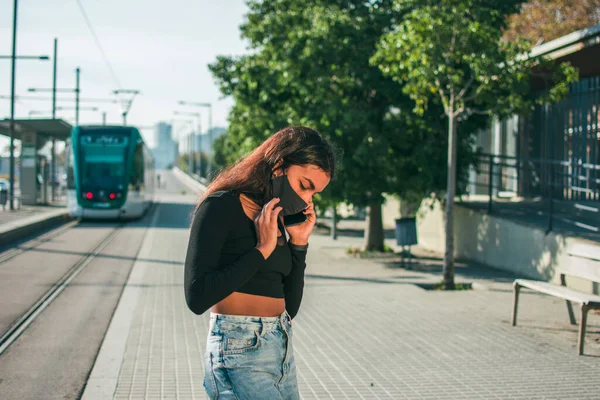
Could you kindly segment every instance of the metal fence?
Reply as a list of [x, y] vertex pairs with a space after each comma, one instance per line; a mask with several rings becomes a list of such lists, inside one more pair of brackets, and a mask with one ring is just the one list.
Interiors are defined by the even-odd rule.
[[478, 164], [472, 168], [465, 190], [469, 194], [484, 194], [487, 200], [486, 205], [488, 212], [498, 212], [546, 225], [547, 232], [557, 228], [573, 233], [591, 235], [600, 234], [600, 165], [582, 162], [513, 157], [489, 154], [478, 154]]

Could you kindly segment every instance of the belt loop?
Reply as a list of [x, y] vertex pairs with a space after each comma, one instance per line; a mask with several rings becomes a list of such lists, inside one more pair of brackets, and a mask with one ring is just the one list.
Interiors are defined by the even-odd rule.
[[261, 337], [265, 337], [264, 336], [266, 333], [265, 322], [263, 317], [261, 317], [260, 320], [261, 328], [260, 326], [260, 331], [259, 333]]

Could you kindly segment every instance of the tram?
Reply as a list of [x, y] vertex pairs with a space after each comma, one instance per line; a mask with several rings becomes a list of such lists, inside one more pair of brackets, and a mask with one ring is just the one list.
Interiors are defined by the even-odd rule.
[[66, 153], [68, 163], [67, 170], [67, 205], [70, 216], [85, 219], [132, 219], [141, 217], [146, 213], [154, 200], [155, 184], [155, 174], [153, 158], [140, 133], [135, 127], [123, 126], [75, 126], [72, 130], [70, 139], [67, 144]]

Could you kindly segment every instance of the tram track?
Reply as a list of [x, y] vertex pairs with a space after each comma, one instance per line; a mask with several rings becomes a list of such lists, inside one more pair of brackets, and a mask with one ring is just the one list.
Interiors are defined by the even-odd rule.
[[[74, 263], [70, 269], [64, 274], [60, 280], [56, 283], [14, 323], [0, 337], [0, 357], [36, 319], [64, 290], [69, 284], [74, 279], [91, 263], [116, 236], [126, 223], [120, 223], [94, 247], [94, 249]], [[15, 251], [10, 250], [0, 255], [0, 264], [9, 260], [24, 252], [32, 249], [63, 233], [67, 230], [79, 224], [79, 221], [74, 221], [66, 225], [35, 240], [33, 244], [24, 248], [14, 249]]]

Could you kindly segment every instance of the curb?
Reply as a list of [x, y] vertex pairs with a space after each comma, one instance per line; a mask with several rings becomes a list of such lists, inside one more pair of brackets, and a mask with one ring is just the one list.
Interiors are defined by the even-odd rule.
[[80, 400], [108, 400], [114, 398], [118, 384], [119, 377], [127, 346], [127, 342], [133, 321], [133, 316], [144, 290], [143, 279], [148, 269], [153, 267], [151, 263], [151, 250], [156, 239], [155, 229], [160, 212], [160, 207], [154, 208], [154, 214], [133, 265], [99, 349], [91, 371], [87, 378]]
[[71, 220], [72, 220], [66, 209], [54, 212], [48, 215], [35, 216], [16, 221], [9, 222], [0, 227], [0, 245], [5, 245], [19, 239], [23, 238], [39, 231], [56, 225], [60, 225]]
[[186, 185], [192, 189], [203, 192], [207, 190], [207, 187], [203, 184], [190, 176], [177, 167], [173, 167], [172, 170], [176, 177]]

